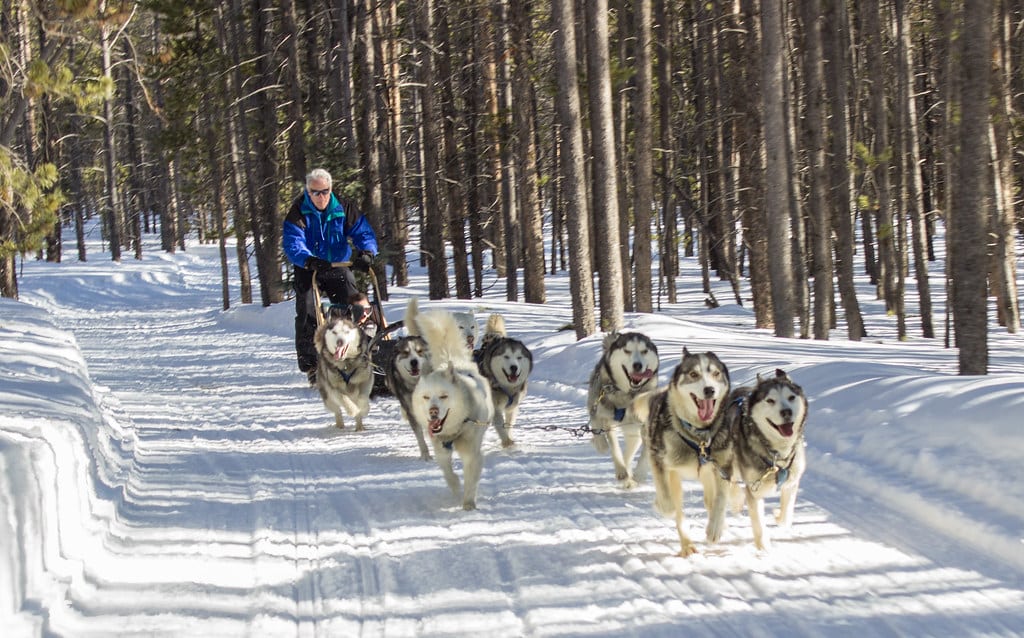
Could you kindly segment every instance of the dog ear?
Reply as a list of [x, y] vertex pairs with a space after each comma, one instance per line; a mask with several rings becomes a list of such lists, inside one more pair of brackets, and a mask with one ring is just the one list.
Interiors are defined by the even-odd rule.
[[689, 356], [690, 354], [687, 347], [685, 346], [684, 345], [682, 353], [682, 357], [685, 358]]
[[786, 372], [780, 368], [775, 369], [775, 375], [776, 379], [780, 380], [784, 380], [788, 381], [789, 378]]

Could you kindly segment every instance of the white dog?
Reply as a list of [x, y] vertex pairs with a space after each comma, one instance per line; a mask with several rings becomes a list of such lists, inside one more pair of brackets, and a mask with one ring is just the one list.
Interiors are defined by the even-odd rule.
[[[489, 383], [479, 372], [453, 314], [442, 310], [409, 313], [407, 309], [407, 316], [414, 325], [405, 327], [426, 340], [432, 371], [421, 378], [414, 390], [411, 403], [413, 417], [427, 428], [436, 459], [452, 492], [457, 496], [461, 493], [463, 510], [476, 510], [476, 497], [483, 466], [482, 442], [487, 428], [493, 417], [493, 405]], [[453, 452], [458, 453], [463, 465], [463, 487], [453, 468]]]

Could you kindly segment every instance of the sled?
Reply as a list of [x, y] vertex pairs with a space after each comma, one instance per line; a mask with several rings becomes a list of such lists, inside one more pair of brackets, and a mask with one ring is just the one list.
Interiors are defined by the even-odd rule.
[[[370, 341], [368, 352], [374, 377], [374, 382], [371, 397], [380, 396], [390, 396], [385, 379], [385, 372], [388, 361], [393, 352], [397, 332], [405, 324], [400, 320], [389, 325], [384, 315], [379, 296], [379, 289], [375, 271], [371, 267], [367, 272], [371, 288], [369, 297], [370, 318], [377, 328]], [[315, 273], [312, 280], [317, 326], [323, 325], [327, 314], [332, 311], [340, 311], [358, 324], [363, 312], [356, 313], [353, 304], [333, 304], [322, 298], [316, 278]], [[333, 262], [332, 267], [350, 267], [352, 262]]]

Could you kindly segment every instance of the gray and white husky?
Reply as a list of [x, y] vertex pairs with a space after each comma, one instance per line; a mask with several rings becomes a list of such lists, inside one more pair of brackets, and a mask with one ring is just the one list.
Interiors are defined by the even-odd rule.
[[432, 370], [427, 355], [427, 345], [422, 337], [407, 335], [396, 339], [384, 368], [384, 378], [386, 386], [399, 403], [402, 416], [409, 424], [416, 437], [419, 448], [421, 459], [426, 460], [431, 459], [424, 435], [423, 424], [415, 419], [411, 410], [411, 402], [414, 390], [420, 379]]
[[764, 523], [764, 499], [778, 492], [780, 499], [779, 508], [774, 512], [776, 523], [782, 527], [788, 527], [792, 521], [799, 484], [806, 467], [806, 458], [804, 432], [808, 409], [808, 401], [802, 389], [782, 369], [777, 369], [773, 376], [758, 379], [754, 386], [734, 390], [727, 414], [727, 426], [730, 430], [734, 452], [734, 474], [744, 482], [743, 491], [751, 522], [755, 546], [766, 551], [771, 545]]
[[[480, 374], [452, 313], [444, 310], [417, 312], [412, 318], [415, 332], [425, 340], [432, 372], [421, 377], [412, 395], [411, 414], [418, 423], [425, 425], [434, 449], [434, 454], [449, 487], [457, 497], [461, 492], [463, 510], [476, 509], [476, 497], [483, 466], [482, 442], [487, 428], [493, 417], [493, 405], [489, 382]], [[453, 453], [458, 453], [463, 465], [463, 484], [460, 489], [460, 481], [453, 468]]]
[[663, 390], [644, 394], [636, 399], [633, 406], [637, 418], [643, 422], [643, 435], [655, 490], [655, 508], [661, 515], [674, 517], [680, 544], [680, 555], [685, 557], [697, 552], [696, 547], [685, 531], [683, 511], [683, 480], [699, 480], [703, 488], [705, 507], [708, 513], [706, 535], [709, 542], [718, 542], [725, 527], [725, 517], [730, 495], [730, 473], [733, 461], [732, 446], [725, 418], [725, 408], [730, 389], [728, 369], [712, 351], [693, 355], [684, 347], [681, 361], [674, 370], [669, 385]]
[[488, 319], [481, 342], [481, 348], [474, 354], [481, 373], [490, 383], [494, 408], [493, 425], [502, 442], [502, 446], [507, 448], [515, 445], [510, 433], [518, 415], [520, 404], [527, 391], [528, 379], [533, 367], [532, 353], [522, 341], [508, 337], [503, 316], [493, 312]]
[[[659, 364], [657, 347], [647, 336], [636, 332], [611, 332], [604, 337], [602, 355], [590, 376], [588, 397], [589, 425], [595, 449], [602, 454], [611, 451], [616, 477], [627, 490], [637, 485], [632, 467], [633, 459], [642, 444], [640, 424], [632, 412], [632, 401], [639, 393], [656, 389]], [[622, 432], [625, 448], [619, 444], [618, 431]]]
[[316, 385], [327, 409], [334, 413], [337, 428], [344, 428], [343, 412], [354, 417], [356, 431], [362, 431], [364, 427], [363, 420], [370, 410], [370, 397], [373, 387], [373, 372], [368, 352], [369, 340], [363, 331], [349, 318], [339, 311], [331, 310], [314, 334], [314, 346], [318, 356], [316, 380]]

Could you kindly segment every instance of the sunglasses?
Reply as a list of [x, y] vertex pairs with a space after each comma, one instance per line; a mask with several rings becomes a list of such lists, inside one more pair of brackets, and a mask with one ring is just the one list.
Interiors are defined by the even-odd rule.
[[310, 195], [315, 196], [326, 196], [331, 193], [331, 189], [323, 189], [321, 190], [310, 190]]

